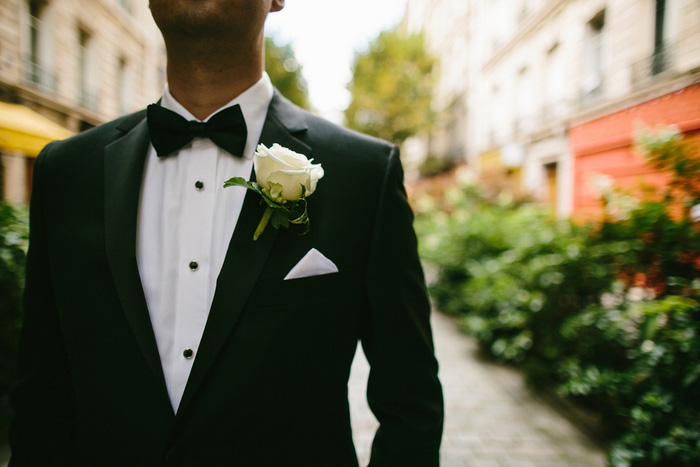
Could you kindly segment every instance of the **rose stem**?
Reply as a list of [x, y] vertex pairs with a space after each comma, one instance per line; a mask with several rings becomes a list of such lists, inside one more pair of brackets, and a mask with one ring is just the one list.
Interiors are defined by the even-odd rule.
[[256, 241], [263, 232], [267, 225], [271, 217], [273, 210], [270, 206], [267, 206], [265, 210], [261, 220], [256, 229], [254, 233], [253, 240]]

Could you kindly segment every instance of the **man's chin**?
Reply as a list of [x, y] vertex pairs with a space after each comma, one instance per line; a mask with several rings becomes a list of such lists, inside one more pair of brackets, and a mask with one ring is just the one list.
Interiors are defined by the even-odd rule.
[[249, 15], [245, 15], [243, 10], [239, 11], [227, 1], [219, 0], [151, 0], [151, 9], [153, 18], [166, 39], [170, 36], [191, 39], [204, 39], [214, 37], [230, 36], [237, 30], [241, 33], [243, 27], [250, 22]]

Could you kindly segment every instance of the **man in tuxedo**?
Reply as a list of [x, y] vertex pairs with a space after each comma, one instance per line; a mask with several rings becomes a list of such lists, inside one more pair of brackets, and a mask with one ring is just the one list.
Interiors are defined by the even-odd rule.
[[[358, 466], [350, 426], [347, 392], [349, 370], [359, 339], [371, 366], [367, 397], [380, 426], [373, 440], [371, 466], [437, 466], [444, 410], [429, 322], [429, 308], [396, 146], [334, 126], [294, 106], [275, 91], [263, 71], [263, 27], [267, 13], [281, 10], [285, 0], [150, 0], [151, 11], [167, 43], [168, 83], [158, 108], [139, 112], [46, 147], [36, 162], [32, 198], [23, 331], [20, 346], [20, 381], [12, 399], [15, 416], [11, 429], [12, 466]], [[275, 143], [314, 159], [326, 172], [307, 204], [311, 230], [267, 228], [256, 242], [252, 236], [265, 208], [257, 194], [238, 187], [223, 188], [223, 181], [232, 176], [252, 178], [252, 155], [259, 141], [269, 147]], [[183, 147], [158, 153], [153, 143], [180, 139], [158, 133], [163, 113], [194, 132]], [[228, 136], [239, 148], [221, 147], [200, 121], [233, 120]], [[297, 264], [302, 273], [287, 277]]]

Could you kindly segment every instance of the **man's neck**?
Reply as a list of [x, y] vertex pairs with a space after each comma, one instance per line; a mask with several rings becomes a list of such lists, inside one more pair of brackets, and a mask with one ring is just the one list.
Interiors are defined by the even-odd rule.
[[185, 46], [181, 44], [169, 44], [168, 50], [178, 50], [177, 54], [168, 54], [167, 76], [169, 89], [173, 97], [198, 119], [202, 120], [255, 84], [262, 76], [264, 65], [262, 49], [257, 47], [247, 51], [232, 47], [223, 55], [219, 44], [210, 50], [204, 45], [195, 46], [191, 42]]

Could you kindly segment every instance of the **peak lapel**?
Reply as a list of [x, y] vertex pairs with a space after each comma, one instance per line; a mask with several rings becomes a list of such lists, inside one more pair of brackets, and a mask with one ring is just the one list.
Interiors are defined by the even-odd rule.
[[158, 351], [138, 270], [135, 251], [138, 206], [144, 165], [149, 145], [148, 131], [145, 119], [142, 118], [133, 128], [128, 129], [126, 135], [105, 147], [105, 238], [108, 261], [122, 306], [129, 324], [147, 363], [160, 383], [167, 397], [167, 393]]
[[[253, 241], [253, 234], [262, 216], [265, 209], [258, 194], [248, 191], [245, 197], [243, 207], [230, 242], [222, 269], [218, 277], [214, 298], [196, 358], [185, 389], [177, 414], [183, 413], [201, 384], [226, 340], [232, 332], [246, 304], [248, 298], [257, 281], [277, 237], [278, 231], [269, 225], [257, 241]], [[275, 142], [311, 158], [311, 149], [291, 134], [306, 131], [304, 118], [294, 106], [276, 92], [270, 105], [259, 143], [271, 147]]]

